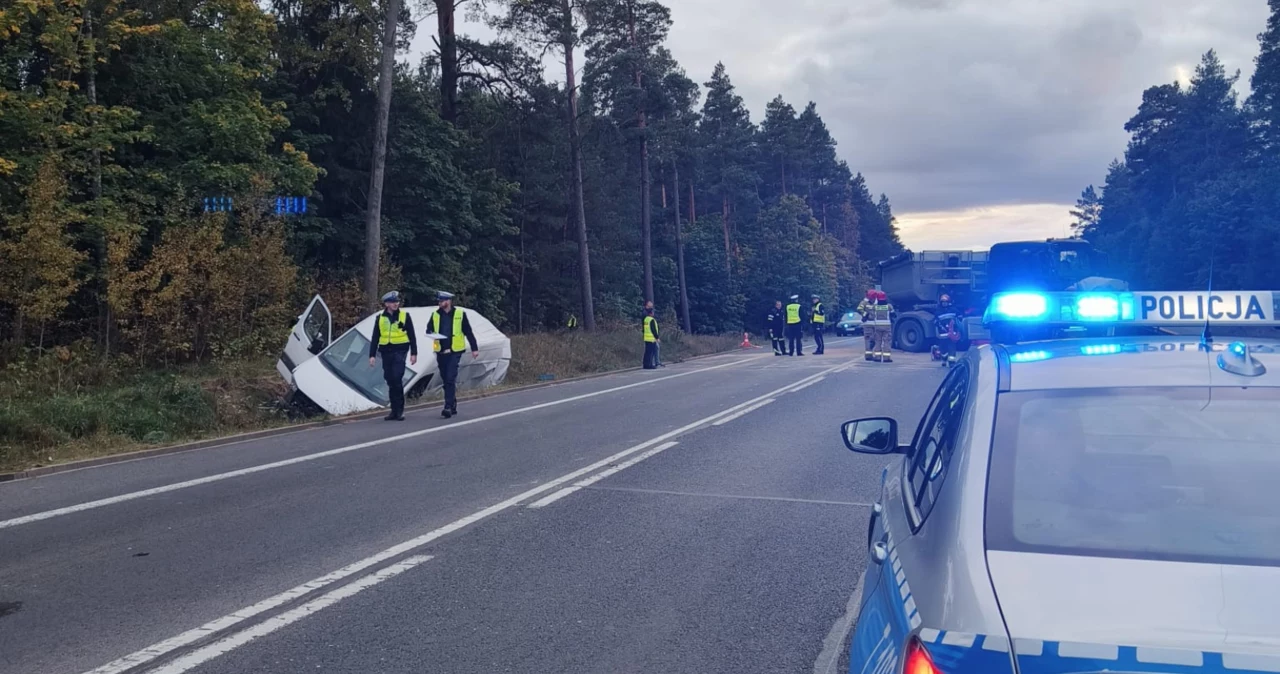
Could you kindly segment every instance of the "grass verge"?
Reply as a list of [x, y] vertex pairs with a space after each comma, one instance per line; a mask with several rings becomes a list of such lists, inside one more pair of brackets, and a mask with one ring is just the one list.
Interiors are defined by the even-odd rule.
[[[143, 371], [123, 361], [105, 362], [88, 352], [78, 353], [66, 349], [12, 364], [0, 373], [0, 473], [281, 426], [315, 420], [301, 417], [284, 402], [289, 389], [274, 369], [274, 358], [242, 360], [162, 371]], [[639, 366], [643, 350], [634, 329], [628, 326], [603, 329], [593, 333], [528, 334], [512, 336], [513, 362], [501, 389]], [[668, 330], [660, 356], [667, 363], [734, 349], [739, 341], [731, 336], [687, 335]]]

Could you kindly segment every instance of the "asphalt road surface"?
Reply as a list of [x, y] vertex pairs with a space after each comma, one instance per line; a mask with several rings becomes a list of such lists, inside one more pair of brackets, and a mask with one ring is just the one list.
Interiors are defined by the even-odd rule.
[[860, 339], [831, 339], [825, 355], [786, 359], [756, 350], [463, 402], [460, 417], [443, 421], [436, 410], [412, 412], [407, 422], [361, 421], [241, 443], [0, 484], [0, 672], [15, 674], [321, 672], [845, 672], [851, 608], [866, 560], [862, 537], [886, 459], [851, 454], [840, 443], [839, 424], [856, 416], [891, 415], [912, 429], [944, 373], [924, 356], [900, 355], [893, 365], [863, 362]]

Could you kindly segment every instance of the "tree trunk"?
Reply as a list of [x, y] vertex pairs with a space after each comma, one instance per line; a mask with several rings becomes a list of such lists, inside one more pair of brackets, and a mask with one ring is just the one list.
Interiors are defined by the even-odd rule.
[[[642, 254], [645, 300], [654, 301], [651, 229], [651, 181], [649, 173], [648, 139], [642, 139], [640, 145], [641, 199], [642, 237]], [[645, 113], [640, 113], [639, 118], [640, 129], [643, 134], [646, 127]]]
[[729, 228], [729, 203], [726, 195], [722, 197], [722, 224], [726, 259], [725, 262], [727, 276], [731, 276], [732, 271], [731, 266], [731, 250]]
[[689, 222], [691, 226], [696, 225], [695, 187], [694, 182], [691, 178], [689, 185], [689, 197], [690, 201], [689, 208]]
[[[94, 233], [98, 268], [100, 339], [105, 354], [109, 355], [111, 350], [111, 331], [113, 319], [109, 301], [109, 281], [108, 236], [103, 222], [102, 201], [102, 170], [100, 150], [95, 147], [91, 152], [92, 166], [92, 195], [95, 216]], [[90, 106], [97, 106], [96, 77], [96, 38], [94, 34], [92, 11], [87, 1], [82, 7], [82, 28], [85, 34], [85, 48], [86, 96]]]
[[[651, 180], [649, 170], [647, 127], [647, 116], [642, 106], [636, 113], [637, 123], [640, 135], [639, 152], [639, 164], [641, 185], [642, 257], [644, 288], [644, 299], [648, 302], [654, 302], [651, 229]], [[629, 38], [633, 49], [637, 46], [634, 17], [632, 13], [629, 17]], [[637, 64], [634, 73], [636, 90], [643, 90], [643, 72]]]
[[456, 126], [457, 115], [458, 75], [458, 61], [455, 22], [456, 8], [453, 0], [436, 0], [441, 74], [441, 118]]
[[386, 0], [376, 104], [375, 131], [365, 226], [366, 240], [364, 279], [364, 292], [367, 308], [374, 308], [378, 305], [381, 243], [380, 218], [387, 144], [389, 110], [391, 102], [398, 16], [400, 11], [400, 0]]
[[686, 281], [682, 234], [681, 229], [679, 201], [679, 182], [677, 161], [672, 160], [673, 182], [675, 201], [673, 210], [675, 222], [678, 280], [680, 297], [681, 317], [684, 331], [692, 334]]
[[582, 168], [582, 145], [578, 125], [578, 103], [574, 62], [574, 50], [573, 11], [569, 0], [561, 0], [564, 30], [562, 37], [562, 46], [565, 58], [566, 78], [566, 88], [568, 95], [568, 122], [571, 150], [574, 208], [576, 218], [579, 255], [582, 326], [585, 331], [593, 331], [595, 327], [592, 293], [592, 285], [585, 210]]
[[785, 159], [780, 158], [780, 169], [781, 185], [781, 189], [783, 196], [788, 194], [786, 181], [785, 164]]

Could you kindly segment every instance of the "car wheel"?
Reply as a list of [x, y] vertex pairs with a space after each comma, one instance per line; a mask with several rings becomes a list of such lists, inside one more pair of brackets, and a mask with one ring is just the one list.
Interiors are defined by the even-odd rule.
[[922, 324], [914, 319], [907, 319], [899, 322], [895, 331], [895, 339], [899, 348], [906, 352], [919, 353], [924, 352], [927, 347]]

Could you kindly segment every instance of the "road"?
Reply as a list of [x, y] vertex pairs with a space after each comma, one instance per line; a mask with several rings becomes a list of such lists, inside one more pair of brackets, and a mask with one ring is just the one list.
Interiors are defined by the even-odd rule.
[[863, 548], [868, 505], [875, 499], [885, 459], [851, 454], [839, 440], [839, 423], [856, 416], [893, 415], [912, 428], [944, 374], [924, 356], [900, 355], [893, 365], [863, 362], [860, 338], [830, 341], [826, 355], [783, 359], [755, 350], [463, 402], [460, 417], [444, 421], [435, 410], [413, 412], [407, 422], [360, 421], [268, 438], [0, 484], [0, 673], [480, 672], [843, 672], [851, 601], [866, 561]]

